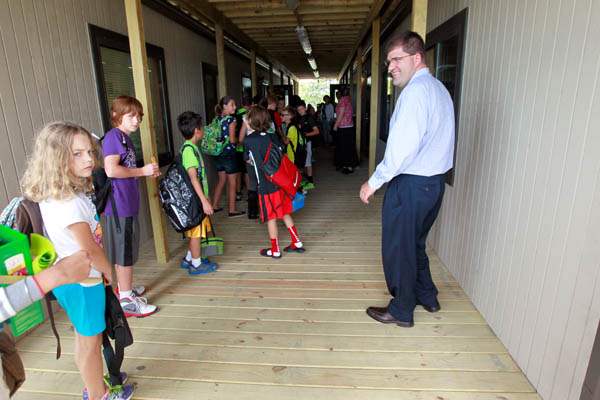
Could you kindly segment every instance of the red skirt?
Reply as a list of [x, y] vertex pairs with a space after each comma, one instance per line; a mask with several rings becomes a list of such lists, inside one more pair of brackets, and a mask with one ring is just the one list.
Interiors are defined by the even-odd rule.
[[275, 219], [282, 219], [284, 215], [291, 214], [293, 211], [292, 201], [288, 195], [286, 195], [284, 191], [280, 189], [276, 192], [269, 194], [258, 194], [259, 201], [261, 220], [263, 222]]

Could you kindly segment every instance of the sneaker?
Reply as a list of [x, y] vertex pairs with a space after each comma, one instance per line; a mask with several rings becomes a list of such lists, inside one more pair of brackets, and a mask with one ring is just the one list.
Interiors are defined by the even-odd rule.
[[[140, 297], [146, 290], [145, 286], [139, 285], [135, 285], [132, 287], [132, 291], [136, 296]], [[120, 293], [118, 286], [114, 288], [114, 291], [118, 298]]]
[[191, 263], [188, 269], [188, 274], [191, 275], [198, 275], [211, 273], [215, 271], [214, 267], [209, 264], [202, 263], [197, 267], [192, 264]]
[[278, 259], [280, 259], [282, 256], [280, 252], [275, 252], [274, 254], [270, 248], [260, 249], [259, 253], [261, 256], [273, 258]]
[[228, 215], [229, 218], [233, 218], [238, 217], [245, 215], [245, 211], [240, 211], [236, 212], [230, 213]]
[[[120, 376], [122, 384], [123, 386], [128, 380], [128, 374], [125, 372], [120, 372]], [[112, 386], [110, 382], [110, 378], [108, 373], [106, 374], [105, 374], [103, 378], [105, 383], [107, 387], [111, 388]]]
[[132, 292], [138, 297], [143, 295], [146, 291], [146, 290], [145, 286], [141, 285], [134, 285], [132, 288]]
[[[109, 387], [108, 392], [100, 400], [129, 400], [133, 398], [134, 389], [133, 385], [118, 385], [113, 387]], [[83, 394], [83, 400], [89, 400], [89, 395], [87, 389], [84, 389]]]
[[180, 263], [180, 267], [183, 269], [188, 269], [192, 263], [184, 257], [183, 257]]
[[123, 310], [126, 317], [134, 316], [139, 318], [148, 316], [154, 313], [158, 310], [157, 306], [147, 304], [147, 299], [133, 295], [131, 297], [127, 297], [120, 300], [120, 304]]
[[286, 252], [290, 252], [303, 253], [305, 252], [305, 248], [303, 247], [297, 247], [293, 244], [291, 244], [283, 249]]
[[303, 189], [308, 190], [316, 189], [315, 188], [315, 184], [311, 182], [307, 182], [304, 186]]
[[207, 258], [201, 258], [201, 264], [209, 266], [214, 271], [216, 271], [219, 267], [217, 263], [211, 261]]

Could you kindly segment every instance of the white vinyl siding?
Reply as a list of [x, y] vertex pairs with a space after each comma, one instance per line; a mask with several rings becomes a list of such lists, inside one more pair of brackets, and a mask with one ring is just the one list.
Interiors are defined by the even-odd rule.
[[600, 316], [600, 287], [597, 283], [600, 260], [600, 134], [600, 41], [600, 2], [596, 0], [505, 1], [429, 0], [428, 32], [466, 7], [468, 15], [455, 179], [454, 187], [447, 187], [444, 203], [433, 237], [434, 248], [545, 400], [578, 400]]

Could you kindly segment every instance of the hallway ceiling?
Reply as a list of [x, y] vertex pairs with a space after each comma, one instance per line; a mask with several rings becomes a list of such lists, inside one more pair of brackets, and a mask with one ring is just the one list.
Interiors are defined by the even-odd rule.
[[374, 0], [207, 0], [214, 7], [299, 78], [315, 78], [294, 29], [301, 23], [306, 29], [321, 78], [336, 78], [356, 43], [364, 24], [368, 22]]
[[[300, 78], [314, 78], [313, 74], [296, 34], [296, 27], [300, 24], [306, 28], [321, 77], [337, 77], [344, 62], [355, 45], [359, 34], [371, 11], [373, 0], [268, 0], [264, 1], [248, 0], [239, 1], [221, 0], [209, 0], [209, 2], [254, 40]], [[296, 2], [297, 8], [292, 10]]]

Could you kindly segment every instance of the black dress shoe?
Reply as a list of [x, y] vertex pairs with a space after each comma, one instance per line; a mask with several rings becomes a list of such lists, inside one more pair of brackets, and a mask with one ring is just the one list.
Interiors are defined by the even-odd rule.
[[366, 313], [372, 318], [379, 322], [384, 323], [394, 323], [399, 326], [408, 328], [414, 326], [414, 321], [402, 321], [397, 319], [389, 313], [387, 307], [367, 307]]
[[430, 305], [427, 305], [419, 303], [425, 310], [431, 313], [434, 313], [440, 311], [441, 307], [438, 301], [436, 300], [434, 304]]

